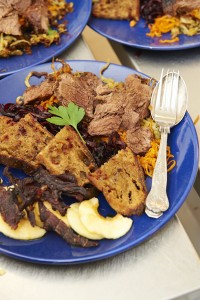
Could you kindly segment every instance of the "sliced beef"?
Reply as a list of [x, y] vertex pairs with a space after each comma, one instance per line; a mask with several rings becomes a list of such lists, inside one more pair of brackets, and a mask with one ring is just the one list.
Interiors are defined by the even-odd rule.
[[77, 104], [79, 106], [84, 108], [86, 112], [86, 116], [93, 117], [93, 106], [94, 98], [96, 94], [95, 91], [96, 87], [100, 84], [100, 79], [95, 75], [89, 72], [87, 73], [82, 73], [78, 76], [75, 76], [71, 74], [65, 74], [61, 75], [61, 78], [59, 82], [58, 87], [55, 92], [55, 96], [56, 96], [58, 100], [60, 105], [67, 106], [69, 102], [73, 102]]
[[133, 74], [134, 75], [129, 75], [125, 80], [125, 90], [126, 100], [127, 106], [126, 104], [127, 109], [132, 109], [139, 114], [140, 118], [142, 119], [148, 116], [149, 116], [149, 107], [152, 90], [152, 89], [149, 85], [142, 81], [142, 79], [137, 76]]
[[115, 115], [109, 115], [99, 119], [93, 119], [90, 123], [88, 127], [88, 133], [92, 136], [99, 135], [103, 135], [107, 136], [111, 134], [113, 132], [118, 130], [121, 124], [121, 116]]
[[53, 95], [56, 85], [56, 81], [54, 80], [48, 80], [48, 79], [38, 84], [40, 85], [34, 85], [26, 89], [23, 95], [22, 96], [23, 100], [23, 104], [25, 105], [31, 102], [33, 102], [37, 100], [44, 100], [49, 98]]
[[0, 187], [0, 212], [4, 220], [12, 229], [16, 229], [18, 225], [19, 222], [24, 215], [24, 213], [20, 211], [20, 210], [17, 204], [17, 199], [15, 195], [12, 191], [4, 189], [3, 187]]
[[5, 1], [7, 0], [0, 0], [0, 19], [3, 17], [8, 15], [12, 10], [12, 8], [9, 4], [9, 0]]
[[31, 7], [31, 5], [33, 1], [31, 0], [7, 0], [8, 5], [18, 12], [21, 16], [23, 13], [23, 12], [27, 10], [30, 5]]
[[14, 36], [21, 35], [21, 31], [20, 27], [21, 27], [19, 23], [19, 18], [17, 14], [15, 13], [14, 13], [0, 19], [0, 32], [11, 35], [16, 35]]
[[124, 113], [122, 117], [122, 128], [126, 130], [130, 129], [134, 129], [136, 127], [139, 122], [140, 118], [139, 114], [136, 112], [131, 108], [125, 108]]
[[107, 85], [99, 85], [96, 90], [97, 94], [95, 98], [96, 103], [93, 121], [90, 122], [88, 129], [89, 134], [93, 136], [96, 135], [109, 135], [114, 131], [118, 130], [121, 125], [126, 130], [135, 128], [139, 122], [139, 120], [144, 118], [149, 115], [149, 111], [150, 97], [152, 92], [152, 88], [148, 85], [148, 81], [146, 81], [139, 77], [135, 75], [129, 75], [126, 79], [124, 85], [115, 88], [111, 88]]
[[113, 92], [113, 89], [108, 86], [110, 85], [105, 84], [102, 84], [98, 85], [96, 89], [97, 96], [101, 101], [101, 96], [107, 95]]
[[6, 34], [17, 35], [21, 35], [21, 25], [19, 21], [19, 17], [23, 17], [34, 29], [37, 32], [47, 32], [49, 27], [48, 12], [47, 0], [8, 0], [4, 1], [0, 0], [0, 31]]
[[151, 142], [153, 138], [153, 133], [147, 128], [141, 127], [137, 127], [139, 128], [135, 128], [132, 130], [128, 130], [127, 133], [127, 146], [136, 154], [143, 154], [147, 152], [150, 148], [151, 146]]
[[[105, 95], [104, 94], [104, 98], [103, 103], [97, 104], [96, 106], [94, 115], [94, 119], [100, 119], [106, 116], [115, 115], [122, 116], [124, 109], [125, 102], [124, 99], [123, 93], [119, 91], [113, 91], [112, 93]], [[98, 96], [94, 99], [98, 100], [99, 99], [99, 95], [96, 95]]]
[[193, 9], [200, 8], [200, 0], [187, 1], [185, 0], [162, 0], [162, 3], [164, 14], [168, 14], [173, 16], [178, 15], [184, 14], [193, 10]]
[[47, 32], [49, 27], [48, 15], [47, 2], [48, 1], [42, 0], [35, 0], [32, 5], [28, 6], [23, 12], [23, 15], [29, 22], [34, 28], [36, 32]]
[[88, 129], [89, 134], [93, 136], [96, 135], [109, 135], [113, 132], [118, 130], [121, 124], [123, 114], [125, 105], [124, 96], [121, 90], [116, 89], [112, 89], [108, 87], [101, 85], [96, 89], [97, 93], [95, 100], [97, 104], [96, 105], [93, 119], [90, 123]]
[[46, 208], [42, 202], [39, 202], [40, 217], [42, 221], [44, 224], [44, 228], [49, 231], [50, 230], [54, 231], [58, 234], [66, 241], [71, 245], [85, 247], [93, 247], [98, 245], [97, 243], [93, 241], [89, 241], [88, 239], [78, 235], [61, 220], [60, 220], [52, 213], [47, 209]]

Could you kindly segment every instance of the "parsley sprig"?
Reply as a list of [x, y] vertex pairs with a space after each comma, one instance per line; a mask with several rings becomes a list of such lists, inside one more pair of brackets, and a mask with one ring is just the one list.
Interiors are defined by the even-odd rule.
[[84, 109], [78, 106], [72, 102], [71, 102], [67, 105], [69, 106], [61, 106], [57, 107], [53, 106], [48, 106], [49, 109], [48, 112], [56, 116], [50, 117], [52, 118], [47, 118], [47, 121], [53, 124], [61, 126], [69, 125], [73, 127], [76, 131], [80, 137], [83, 142], [85, 143], [77, 127], [78, 123], [82, 120], [85, 114], [85, 113]]

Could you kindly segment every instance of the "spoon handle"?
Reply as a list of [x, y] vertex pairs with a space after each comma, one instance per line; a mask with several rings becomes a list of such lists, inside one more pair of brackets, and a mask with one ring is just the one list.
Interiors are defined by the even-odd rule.
[[157, 159], [152, 179], [152, 186], [146, 200], [146, 208], [154, 213], [159, 213], [165, 211], [169, 208], [169, 203], [166, 190], [167, 184], [167, 163], [166, 156], [167, 140], [168, 134], [170, 130], [168, 126], [164, 127], [160, 128], [161, 133], [161, 137], [159, 150]]

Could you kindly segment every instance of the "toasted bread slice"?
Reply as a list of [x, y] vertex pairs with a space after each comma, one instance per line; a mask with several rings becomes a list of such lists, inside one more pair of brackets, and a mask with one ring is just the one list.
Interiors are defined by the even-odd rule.
[[8, 128], [11, 124], [15, 124], [15, 123], [12, 119], [12, 118], [5, 116], [0, 116], [0, 135], [5, 134], [3, 133], [7, 132]]
[[93, 3], [92, 14], [96, 17], [100, 18], [115, 19], [125, 19], [130, 20], [134, 19], [134, 20], [138, 21], [140, 17], [140, 0], [111, 0], [113, 1], [107, 0], [98, 0], [100, 1], [95, 1], [94, 5]]
[[[53, 135], [46, 130], [42, 125], [35, 120], [31, 114], [27, 114], [24, 118], [21, 119], [17, 122], [13, 122], [12, 120], [8, 120], [0, 121], [2, 127], [1, 129], [3, 133], [0, 137], [0, 163], [6, 165], [10, 167], [22, 169], [25, 173], [29, 173], [37, 168], [39, 164], [36, 161], [36, 156], [42, 148], [44, 148], [53, 137]], [[5, 127], [3, 126], [3, 122], [5, 123]]]
[[145, 206], [145, 201], [147, 194], [146, 186], [145, 181], [143, 170], [138, 160], [136, 155], [128, 148], [121, 150], [113, 157], [107, 162], [99, 168], [94, 172], [89, 174], [88, 177], [92, 184], [94, 184], [104, 195], [109, 204], [116, 212], [121, 214], [125, 216], [138, 215], [142, 214]]
[[91, 154], [89, 150], [81, 140], [77, 133], [70, 126], [66, 126], [60, 131], [56, 135], [51, 141], [37, 156], [37, 160], [40, 164], [44, 165], [49, 172], [56, 175], [62, 174], [67, 171], [73, 174], [77, 178], [77, 182], [80, 187], [90, 182], [88, 181], [87, 174], [91, 171], [93, 171], [96, 167], [95, 163]]

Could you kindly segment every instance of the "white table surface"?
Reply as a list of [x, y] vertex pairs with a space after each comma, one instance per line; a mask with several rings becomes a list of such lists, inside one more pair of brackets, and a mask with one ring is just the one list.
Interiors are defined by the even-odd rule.
[[26, 263], [0, 256], [0, 266], [6, 273], [0, 277], [0, 299], [5, 300], [33, 300], [44, 299], [53, 300], [57, 299], [62, 300], [70, 299], [77, 300], [81, 299], [94, 300], [110, 299], [121, 300], [131, 300], [136, 299], [152, 300], [173, 299], [178, 296], [188, 293], [200, 288], [200, 261], [186, 234], [175, 217], [167, 226], [148, 241], [137, 247], [115, 257], [106, 260], [83, 265], [47, 266]]
[[[38, 265], [15, 260], [0, 254], [0, 274], [0, 299], [3, 300], [27, 300], [46, 299], [51, 300], [60, 299], [58, 300], [71, 299], [76, 300], [83, 299], [92, 300], [113, 299], [118, 300], [125, 299], [129, 300], [138, 299], [151, 300], [174, 299], [179, 296], [191, 293], [200, 288], [200, 260], [182, 226], [175, 216], [166, 226], [147, 241], [137, 247], [130, 250], [115, 257], [106, 260], [88, 264], [76, 265], [56, 266]], [[62, 57], [69, 59], [95, 59], [88, 48], [80, 38]]]

